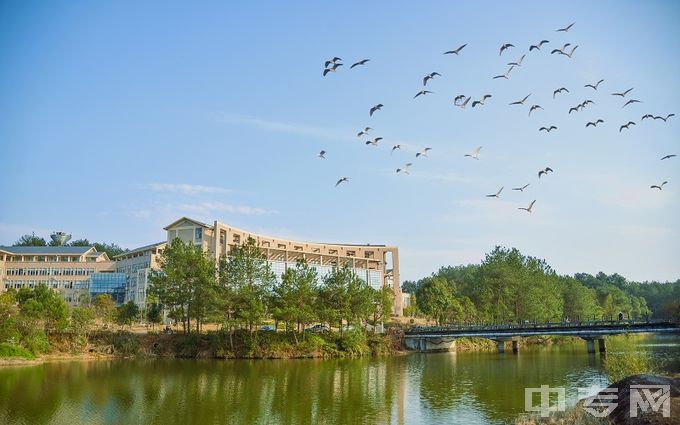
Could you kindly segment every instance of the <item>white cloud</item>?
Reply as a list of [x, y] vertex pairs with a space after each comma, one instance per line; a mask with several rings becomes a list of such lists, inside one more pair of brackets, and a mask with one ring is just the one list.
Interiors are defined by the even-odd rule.
[[165, 183], [150, 183], [145, 186], [151, 190], [157, 192], [168, 192], [188, 194], [213, 193], [225, 193], [229, 190], [219, 187], [187, 184]]
[[313, 137], [333, 140], [350, 141], [355, 141], [356, 139], [350, 136], [337, 133], [335, 131], [319, 127], [310, 126], [305, 124], [274, 121], [246, 115], [225, 113], [220, 113], [217, 120], [224, 123], [245, 125], [255, 127], [264, 130], [273, 132], [294, 134]]
[[667, 206], [671, 198], [667, 189], [660, 191], [651, 189], [647, 186], [638, 185], [638, 186], [624, 188], [614, 191], [610, 194], [604, 195], [600, 200], [603, 204], [632, 209], [659, 209]]
[[0, 223], [0, 245], [10, 245], [18, 240], [23, 235], [35, 233], [36, 236], [45, 238], [49, 241], [49, 235], [53, 232], [49, 229], [37, 226], [32, 226], [20, 224]]
[[418, 172], [416, 169], [411, 172], [413, 179], [427, 181], [438, 181], [454, 183], [458, 183], [469, 184], [474, 182], [475, 180], [468, 176], [453, 172], [442, 172], [438, 173], [422, 172]]
[[223, 212], [246, 215], [262, 215], [275, 213], [277, 211], [256, 207], [228, 204], [221, 202], [198, 202], [200, 203], [185, 204], [181, 204], [171, 208], [179, 211], [197, 214], [208, 215], [214, 212]]

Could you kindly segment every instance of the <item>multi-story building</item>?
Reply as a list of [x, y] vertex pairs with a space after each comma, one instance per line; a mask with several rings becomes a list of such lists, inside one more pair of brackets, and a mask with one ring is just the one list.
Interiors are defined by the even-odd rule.
[[394, 314], [401, 315], [403, 310], [399, 274], [398, 248], [394, 246], [367, 244], [363, 245], [353, 244], [323, 243], [296, 241], [261, 235], [235, 228], [215, 221], [212, 225], [184, 217], [165, 227], [168, 243], [177, 237], [185, 242], [199, 246], [216, 260], [223, 256], [228, 256], [232, 247], [245, 243], [248, 238], [253, 238], [266, 255], [267, 259], [276, 275], [280, 276], [288, 267], [294, 267], [299, 260], [303, 260], [317, 269], [318, 276], [322, 277], [335, 266], [340, 267], [348, 266], [361, 278], [376, 289], [386, 286], [392, 288], [395, 294], [394, 305]]
[[165, 241], [155, 244], [144, 246], [118, 255], [113, 258], [116, 260], [116, 272], [125, 274], [126, 286], [125, 302], [132, 301], [141, 309], [145, 308], [147, 300], [147, 292], [149, 280], [149, 273], [154, 269], [159, 269], [158, 257], [166, 245]]
[[92, 281], [104, 281], [120, 286], [120, 275], [116, 284], [114, 276], [107, 275], [116, 271], [116, 262], [109, 259], [105, 252], [98, 252], [95, 247], [51, 246], [8, 247], [0, 246], [0, 277], [3, 292], [11, 288], [18, 289], [24, 287], [33, 288], [40, 284], [44, 284], [60, 293], [69, 304], [76, 304], [89, 292]]

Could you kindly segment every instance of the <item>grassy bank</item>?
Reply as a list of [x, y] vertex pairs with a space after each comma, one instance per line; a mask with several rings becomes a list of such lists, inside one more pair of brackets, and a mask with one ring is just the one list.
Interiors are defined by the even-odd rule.
[[215, 331], [198, 334], [133, 333], [124, 331], [93, 333], [86, 338], [80, 335], [69, 333], [56, 333], [49, 336], [49, 350], [41, 355], [37, 356], [19, 346], [7, 344], [0, 344], [0, 359], [4, 359], [6, 364], [14, 364], [13, 359], [49, 359], [110, 357], [232, 359], [279, 359], [302, 358], [331, 358], [388, 355], [397, 353], [400, 348], [400, 333], [390, 332], [383, 334], [369, 334], [356, 329], [342, 333], [334, 332], [321, 334], [311, 333], [273, 332], [250, 332], [246, 330], [238, 330], [233, 332]]
[[[182, 333], [166, 334], [158, 332], [136, 333], [125, 331], [98, 331], [86, 336], [80, 334], [65, 332], [50, 334], [45, 344], [48, 348], [35, 353], [20, 346], [6, 343], [0, 344], [0, 363], [14, 364], [22, 359], [35, 361], [56, 359], [109, 357], [234, 359], [338, 358], [397, 354], [406, 350], [403, 344], [403, 329], [394, 326], [384, 334], [373, 334], [354, 329], [346, 332], [314, 333], [271, 332], [239, 330], [233, 332], [219, 331], [186, 334]], [[493, 351], [497, 349], [494, 341], [481, 338], [462, 338], [457, 340], [456, 351]], [[571, 341], [571, 338], [550, 337], [540, 338], [523, 338], [522, 345], [550, 345]]]

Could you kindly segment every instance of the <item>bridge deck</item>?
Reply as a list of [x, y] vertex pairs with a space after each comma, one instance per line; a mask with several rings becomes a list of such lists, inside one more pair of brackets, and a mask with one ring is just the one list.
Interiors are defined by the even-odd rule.
[[584, 337], [633, 333], [680, 333], [680, 327], [678, 323], [666, 320], [643, 321], [627, 320], [617, 321], [565, 322], [543, 323], [534, 323], [487, 325], [454, 325], [434, 327], [413, 327], [404, 333], [406, 337], [417, 338], [447, 337], [451, 338], [470, 337], [477, 337], [493, 339], [529, 336], [552, 335], [568, 335]]

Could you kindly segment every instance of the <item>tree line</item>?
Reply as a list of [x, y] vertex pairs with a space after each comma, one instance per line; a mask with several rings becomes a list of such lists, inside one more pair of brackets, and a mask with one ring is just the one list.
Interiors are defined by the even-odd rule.
[[348, 326], [365, 327], [383, 322], [391, 315], [394, 294], [390, 288], [374, 289], [364, 280], [355, 275], [350, 267], [334, 267], [322, 278], [313, 266], [301, 261], [278, 276], [273, 272], [264, 252], [257, 245], [255, 239], [249, 238], [244, 244], [231, 247], [229, 256], [223, 256], [216, 262], [199, 247], [174, 239], [163, 251], [159, 260], [160, 269], [151, 273], [147, 297], [150, 301], [163, 307], [169, 317], [181, 323], [185, 332], [200, 332], [205, 322], [221, 323], [223, 329], [231, 331], [242, 328], [252, 331], [267, 321], [274, 321], [276, 328], [281, 322], [286, 330], [300, 332], [312, 323], [325, 323], [342, 331]]
[[[63, 245], [64, 246], [70, 246], [77, 247], [84, 246], [94, 246], [98, 252], [106, 252], [109, 258], [127, 252], [128, 250], [121, 247], [114, 243], [109, 243], [91, 242], [87, 239], [77, 239]], [[24, 235], [11, 246], [63, 246], [51, 239], [48, 243], [45, 239], [34, 234], [27, 235]]]
[[[29, 357], [50, 351], [49, 334], [66, 333], [73, 336], [71, 340], [73, 352], [79, 352], [87, 343], [89, 334], [94, 330], [108, 330], [113, 323], [119, 325], [121, 329], [139, 320], [140, 310], [134, 303], [129, 302], [117, 307], [109, 294], [101, 294], [91, 300], [83, 298], [78, 306], [70, 307], [59, 294], [42, 283], [34, 288], [10, 289], [0, 295], [0, 356], [16, 354], [22, 357]], [[146, 318], [151, 323], [160, 323], [162, 319], [161, 311], [155, 306], [146, 310]]]
[[651, 316], [680, 318], [680, 281], [669, 283], [641, 283], [629, 282], [619, 275], [608, 276], [602, 272], [596, 275], [578, 274], [572, 277], [559, 275], [542, 259], [523, 255], [515, 248], [510, 249], [497, 246], [492, 252], [487, 254], [481, 264], [443, 267], [431, 275], [416, 281], [405, 281], [401, 290], [412, 294], [415, 299], [413, 305], [405, 310], [405, 314], [413, 316], [419, 315], [431, 318], [439, 324], [448, 323], [520, 323], [525, 321], [536, 322], [571, 320], [616, 319], [620, 311], [626, 318], [637, 319]]

